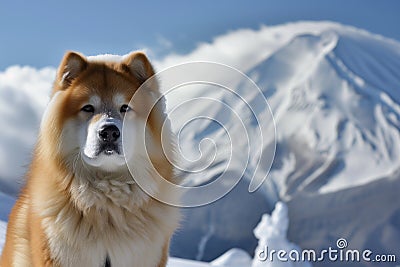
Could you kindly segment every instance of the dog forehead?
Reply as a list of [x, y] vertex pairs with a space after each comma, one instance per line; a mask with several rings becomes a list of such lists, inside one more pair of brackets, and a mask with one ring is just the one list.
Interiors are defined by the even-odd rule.
[[88, 95], [96, 95], [100, 96], [101, 100], [106, 101], [111, 101], [115, 102], [115, 95], [120, 95], [118, 99], [121, 100], [124, 95], [126, 98], [131, 97], [135, 92], [139, 86], [138, 82], [125, 74], [115, 66], [111, 64], [101, 63], [91, 63], [88, 68], [82, 76], [77, 81], [76, 85], [78, 90], [84, 89], [84, 93]]
[[97, 106], [101, 106], [102, 102], [102, 100], [99, 95], [93, 95], [89, 97], [89, 101], [88, 102], [93, 105], [99, 107]]
[[90, 104], [96, 107], [99, 107], [105, 105], [110, 106], [108, 105], [113, 105], [118, 107], [124, 104], [128, 104], [129, 100], [124, 94], [120, 93], [116, 93], [116, 94], [110, 96], [110, 95], [103, 96], [97, 95], [93, 95], [89, 97], [88, 102]]
[[123, 104], [127, 104], [128, 98], [127, 100], [125, 95], [120, 93], [116, 93], [113, 97], [113, 103], [118, 106]]

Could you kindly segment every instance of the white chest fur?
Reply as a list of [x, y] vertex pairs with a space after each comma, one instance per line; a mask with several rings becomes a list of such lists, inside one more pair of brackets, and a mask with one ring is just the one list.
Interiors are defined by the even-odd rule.
[[90, 212], [86, 215], [78, 214], [71, 210], [71, 212], [62, 211], [64, 218], [58, 217], [54, 220], [47, 218], [43, 221], [44, 227], [52, 255], [58, 260], [63, 267], [71, 266], [100, 267], [104, 265], [107, 254], [113, 266], [157, 266], [159, 260], [167, 237], [161, 230], [163, 226], [159, 226], [153, 221], [149, 221], [148, 215], [142, 215], [138, 216], [125, 211], [113, 212], [113, 214], [118, 214], [117, 218], [113, 218], [110, 214], [105, 211], [98, 211]]

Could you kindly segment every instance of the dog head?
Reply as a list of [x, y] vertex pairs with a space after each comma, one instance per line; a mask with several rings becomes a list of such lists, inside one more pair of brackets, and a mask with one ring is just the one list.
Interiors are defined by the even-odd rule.
[[[126, 160], [145, 153], [149, 153], [143, 145], [145, 139], [156, 138], [160, 135], [156, 132], [161, 121], [162, 111], [159, 107], [149, 112], [155, 97], [158, 97], [158, 85], [156, 81], [150, 82], [135, 100], [131, 101], [140, 86], [154, 74], [153, 68], [145, 55], [140, 52], [134, 52], [116, 61], [100, 60], [96, 58], [89, 58], [74, 52], [69, 52], [64, 57], [59, 67], [50, 103], [43, 118], [41, 132], [42, 142], [51, 143], [43, 148], [54, 147], [53, 155], [57, 156], [69, 166], [74, 168], [78, 165], [82, 165], [86, 168], [107, 172], [115, 172], [126, 169]], [[123, 124], [129, 134], [126, 138], [126, 142], [122, 146], [123, 134]], [[151, 134], [147, 135], [143, 129], [148, 129]]]

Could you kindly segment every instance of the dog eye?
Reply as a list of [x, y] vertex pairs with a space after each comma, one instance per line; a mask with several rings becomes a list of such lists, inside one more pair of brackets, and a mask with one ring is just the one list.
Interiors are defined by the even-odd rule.
[[93, 113], [95, 109], [93, 105], [85, 105], [85, 106], [81, 108], [81, 112], [82, 111], [90, 113]]
[[126, 105], [122, 105], [120, 109], [120, 112], [123, 113], [130, 111], [131, 109], [128, 105], [124, 104]]

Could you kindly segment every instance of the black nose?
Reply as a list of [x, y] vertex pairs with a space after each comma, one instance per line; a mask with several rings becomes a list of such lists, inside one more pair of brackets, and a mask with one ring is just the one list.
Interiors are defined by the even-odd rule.
[[99, 131], [99, 137], [102, 141], [107, 142], [113, 142], [117, 141], [120, 136], [120, 132], [118, 128], [114, 125], [108, 125], [104, 127]]

